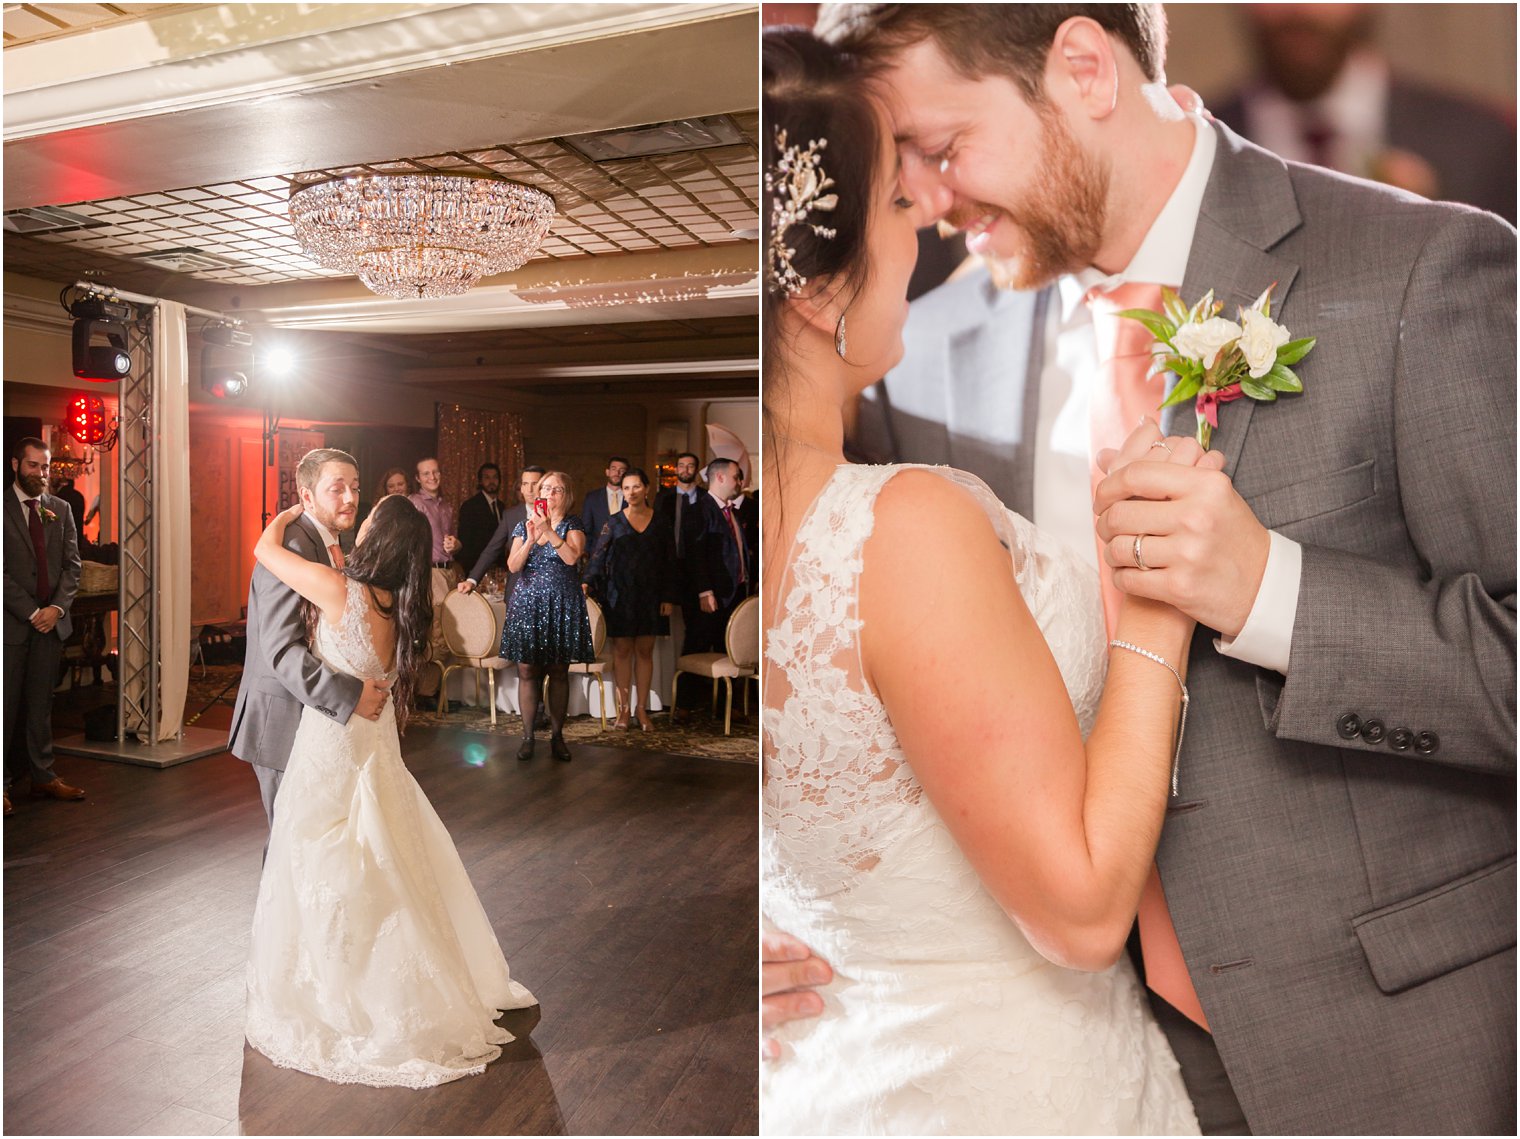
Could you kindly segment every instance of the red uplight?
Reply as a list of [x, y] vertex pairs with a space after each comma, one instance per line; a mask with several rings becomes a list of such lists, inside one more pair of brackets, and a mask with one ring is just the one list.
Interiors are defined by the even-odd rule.
[[109, 433], [104, 402], [101, 397], [81, 394], [73, 397], [68, 406], [65, 422], [70, 433], [85, 445], [94, 446], [103, 442]]

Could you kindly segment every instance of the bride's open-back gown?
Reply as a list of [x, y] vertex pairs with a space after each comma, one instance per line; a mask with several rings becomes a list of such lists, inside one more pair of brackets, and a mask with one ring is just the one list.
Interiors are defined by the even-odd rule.
[[[862, 679], [857, 583], [878, 492], [902, 467], [839, 466], [801, 523], [778, 596], [780, 613], [766, 637], [763, 880], [764, 917], [808, 944], [835, 969], [822, 1017], [781, 1027], [782, 1059], [762, 1064], [761, 1128], [764, 1134], [1197, 1133], [1197, 1123], [1171, 1051], [1152, 1018], [1128, 959], [1099, 974], [1062, 969], [1040, 956], [985, 889], [913, 774], [882, 705]], [[1093, 724], [1105, 674], [1106, 652], [1097, 574], [1061, 544], [1004, 509], [980, 479], [948, 468], [915, 468], [935, 472], [969, 490], [983, 506], [1010, 554], [1019, 589], [1049, 643], [1085, 734]]]
[[[247, 1040], [274, 1063], [337, 1082], [423, 1088], [480, 1072], [514, 1036], [492, 1022], [503, 1011], [536, 1003], [526, 988], [511, 980], [507, 963], [450, 836], [402, 760], [392, 702], [376, 722], [354, 715], [345, 726], [306, 708], [281, 786], [256, 908], [247, 976]], [[351, 580], [340, 626], [319, 622], [314, 651], [333, 669], [363, 679], [388, 675], [370, 640], [365, 587]]]

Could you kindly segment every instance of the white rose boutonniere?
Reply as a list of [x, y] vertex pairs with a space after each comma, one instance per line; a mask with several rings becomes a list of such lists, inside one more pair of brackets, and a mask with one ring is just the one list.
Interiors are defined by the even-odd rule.
[[1190, 309], [1175, 292], [1163, 288], [1163, 313], [1142, 309], [1125, 310], [1118, 315], [1138, 321], [1150, 331], [1157, 343], [1152, 371], [1171, 370], [1179, 381], [1161, 407], [1170, 407], [1194, 399], [1197, 418], [1197, 440], [1207, 450], [1213, 430], [1218, 427], [1218, 406], [1245, 396], [1263, 402], [1275, 401], [1281, 393], [1302, 393], [1303, 385], [1291, 368], [1313, 350], [1315, 337], [1293, 339], [1287, 329], [1270, 318], [1270, 298], [1275, 281], [1247, 308], [1239, 309], [1239, 323], [1217, 316], [1223, 306], [1211, 290]]

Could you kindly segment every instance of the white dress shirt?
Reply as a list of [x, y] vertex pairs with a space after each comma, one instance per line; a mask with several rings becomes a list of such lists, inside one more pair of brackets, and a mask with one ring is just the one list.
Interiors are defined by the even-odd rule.
[[[1060, 278], [1047, 321], [1044, 363], [1040, 378], [1034, 481], [1034, 522], [1043, 530], [1058, 536], [1089, 564], [1097, 566], [1090, 487], [1091, 443], [1088, 411], [1099, 365], [1091, 312], [1083, 299], [1091, 288], [1111, 288], [1128, 281], [1181, 288], [1203, 197], [1218, 144], [1214, 130], [1195, 114], [1195, 147], [1180, 179], [1127, 267], [1111, 277], [1094, 268]], [[1222, 654], [1287, 674], [1301, 567], [1301, 547], [1272, 531], [1265, 574], [1244, 627], [1235, 638], [1217, 637], [1214, 645]]]
[[331, 546], [339, 545], [337, 536], [322, 523], [313, 514], [309, 512], [303, 512], [317, 530], [323, 546], [323, 551], [328, 555], [330, 567], [332, 564]]

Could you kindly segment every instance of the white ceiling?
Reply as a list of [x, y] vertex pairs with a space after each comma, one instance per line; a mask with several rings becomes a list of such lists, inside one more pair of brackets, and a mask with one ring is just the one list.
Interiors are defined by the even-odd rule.
[[[308, 4], [6, 5], [4, 67], [5, 209], [55, 204], [110, 220], [110, 226], [47, 238], [5, 239], [6, 269], [64, 285], [93, 270], [108, 283], [288, 327], [407, 334], [631, 323], [728, 321], [758, 312], [758, 244], [746, 233], [757, 228], [758, 13], [746, 4]], [[304, 260], [282, 227], [284, 189], [299, 173], [451, 155], [528, 181], [549, 179], [563, 207], [542, 253], [517, 272], [492, 279], [459, 298], [418, 302], [382, 301], [351, 278], [336, 278]], [[551, 140], [567, 135], [711, 114], [732, 114], [745, 130], [745, 145], [623, 165], [593, 166]], [[250, 266], [248, 273], [175, 273], [142, 262], [142, 253], [178, 246], [204, 247]], [[515, 169], [525, 154], [540, 171]]]

